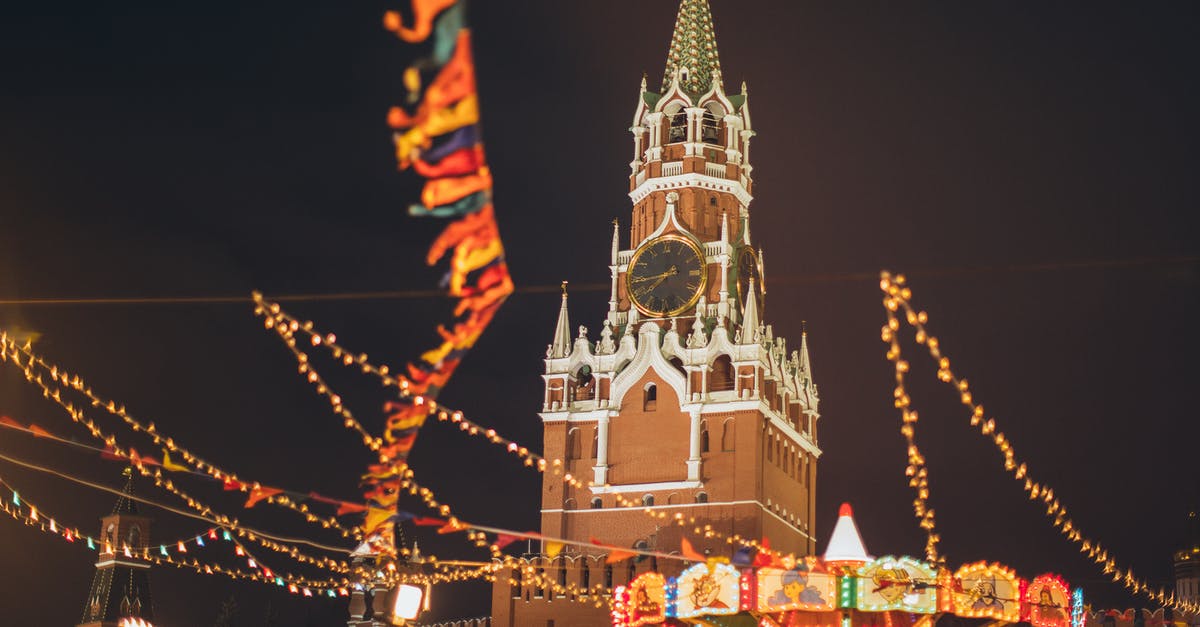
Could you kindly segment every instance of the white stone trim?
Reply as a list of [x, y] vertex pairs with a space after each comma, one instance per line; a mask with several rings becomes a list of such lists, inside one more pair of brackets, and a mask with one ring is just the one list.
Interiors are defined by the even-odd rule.
[[[544, 509], [540, 510], [542, 514], [553, 514], [557, 513], [568, 514], [601, 513], [609, 513], [625, 511], [649, 510], [680, 508], [688, 508], [718, 506], [757, 505], [765, 512], [771, 515], [790, 528], [809, 540], [816, 541], [814, 537], [772, 511], [757, 499], [727, 502], [689, 503], [631, 507], [565, 510], [560, 508], [556, 509]], [[643, 484], [647, 485], [671, 485], [669, 484]]]
[[684, 481], [621, 485], [614, 486], [610, 485], [596, 486], [589, 488], [593, 494], [620, 494], [634, 492], [647, 492], [667, 490], [674, 490], [697, 489], [703, 487], [702, 481], [694, 480], [696, 481]]
[[121, 560], [111, 559], [96, 563], [95, 566], [98, 568], [117, 565], [126, 567], [142, 569], [149, 569], [151, 565], [144, 563], [125, 562]]
[[698, 188], [732, 194], [736, 197], [743, 206], [748, 206], [754, 198], [739, 181], [713, 177], [698, 173], [687, 173], [677, 176], [665, 176], [650, 178], [628, 194], [634, 204], [639, 203], [652, 192], [674, 190], [689, 188]]

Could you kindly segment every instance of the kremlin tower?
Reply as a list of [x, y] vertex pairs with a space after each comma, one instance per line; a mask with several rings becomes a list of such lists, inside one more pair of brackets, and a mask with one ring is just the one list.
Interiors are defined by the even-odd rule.
[[[754, 187], [750, 145], [754, 135], [745, 85], [731, 95], [725, 89], [708, 0], [682, 0], [660, 89], [653, 92], [643, 78], [633, 114], [629, 191], [632, 209], [628, 230], [614, 224], [607, 261], [611, 286], [607, 312], [595, 312], [599, 333], [572, 326], [565, 285], [553, 338], [545, 353], [544, 400], [539, 414], [544, 427], [544, 457], [562, 460], [567, 473], [592, 480], [596, 487], [571, 488], [549, 472], [544, 476], [540, 532], [548, 537], [678, 553], [685, 530], [645, 515], [645, 509], [693, 517], [724, 535], [770, 540], [772, 548], [801, 556], [816, 553], [814, 513], [818, 443], [819, 399], [804, 334], [795, 350], [766, 323], [764, 257], [751, 238], [751, 204]], [[511, 586], [502, 575], [493, 589], [494, 626], [607, 624], [607, 610], [563, 598], [549, 587]], [[675, 560], [631, 560], [607, 566], [603, 553], [568, 545], [560, 555], [529, 557], [547, 580], [581, 589], [601, 583], [615, 587], [652, 568], [672, 576]], [[732, 551], [724, 541], [688, 534], [696, 550], [727, 558]]]

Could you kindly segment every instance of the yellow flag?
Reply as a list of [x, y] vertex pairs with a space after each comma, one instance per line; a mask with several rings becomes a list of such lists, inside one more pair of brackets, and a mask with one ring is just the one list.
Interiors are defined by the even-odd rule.
[[163, 453], [162, 464], [165, 469], [176, 472], [187, 472], [190, 470], [188, 467], [172, 462], [167, 451], [164, 448]]
[[545, 544], [545, 549], [547, 557], [553, 558], [560, 554], [564, 548], [564, 544], [560, 542], [547, 541]]

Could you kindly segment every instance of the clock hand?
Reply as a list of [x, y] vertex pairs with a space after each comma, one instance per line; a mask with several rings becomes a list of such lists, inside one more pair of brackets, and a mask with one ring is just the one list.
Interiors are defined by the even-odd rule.
[[678, 274], [678, 269], [673, 265], [668, 271], [655, 275], [634, 279], [633, 283], [640, 283], [655, 279], [664, 278]]

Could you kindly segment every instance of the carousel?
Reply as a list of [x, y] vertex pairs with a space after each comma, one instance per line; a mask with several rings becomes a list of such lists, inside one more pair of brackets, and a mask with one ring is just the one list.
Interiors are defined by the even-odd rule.
[[873, 557], [867, 553], [848, 504], [844, 504], [823, 557], [779, 558], [769, 563], [737, 564], [718, 559], [692, 565], [674, 578], [651, 571], [614, 590], [612, 617], [614, 627], [636, 627], [644, 625], [710, 625], [716, 627], [928, 627], [938, 624], [989, 625], [1028, 623], [1038, 627], [1085, 627], [1082, 589], [1073, 589], [1057, 574], [1043, 574], [1027, 580], [1002, 564], [981, 562], [963, 565], [952, 572], [911, 557]]

